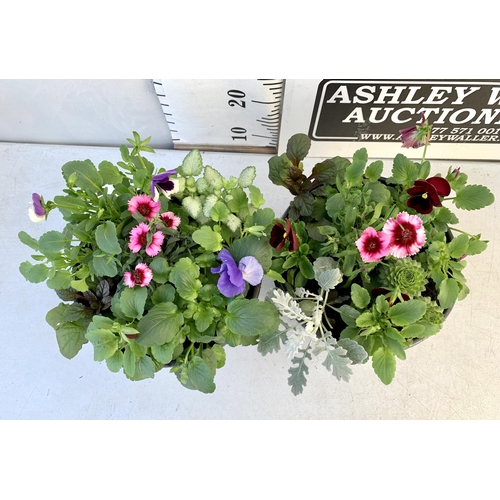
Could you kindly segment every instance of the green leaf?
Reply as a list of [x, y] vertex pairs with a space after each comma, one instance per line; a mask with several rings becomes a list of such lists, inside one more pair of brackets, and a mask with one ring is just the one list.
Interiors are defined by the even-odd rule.
[[228, 313], [225, 319], [226, 325], [233, 333], [251, 336], [260, 335], [272, 330], [277, 330], [280, 322], [278, 311], [273, 304], [255, 299], [236, 298], [229, 304], [227, 309]]
[[488, 242], [478, 239], [474, 239], [470, 238], [469, 245], [467, 249], [467, 255], [476, 255], [486, 250]]
[[85, 336], [93, 345], [94, 349], [94, 361], [103, 361], [113, 355], [118, 348], [118, 338], [114, 333], [108, 330], [100, 329], [95, 329], [86, 333]]
[[264, 204], [265, 200], [262, 193], [258, 187], [251, 185], [252, 186], [248, 186], [251, 204], [255, 207], [258, 208]]
[[75, 185], [86, 191], [102, 193], [103, 179], [95, 167], [90, 160], [81, 161], [75, 160], [76, 161], [71, 161], [62, 166], [63, 177], [68, 180], [72, 173], [76, 173], [76, 178]]
[[288, 373], [291, 375], [288, 379], [288, 383], [291, 387], [292, 393], [297, 396], [303, 392], [303, 388], [307, 385], [307, 381], [306, 376], [309, 372], [307, 365], [305, 364], [307, 359], [311, 360], [312, 358], [310, 353], [306, 350], [299, 349], [299, 353], [303, 353], [302, 357], [295, 356], [292, 360], [292, 365], [297, 365], [289, 368]]
[[128, 345], [125, 349], [123, 359], [123, 367], [125, 375], [130, 378], [134, 376], [135, 372], [136, 364], [136, 356], [135, 354]]
[[213, 322], [214, 318], [214, 311], [210, 308], [199, 308], [197, 312], [192, 316], [195, 321], [195, 325], [198, 331], [202, 332], [206, 331]]
[[242, 188], [236, 187], [231, 190], [230, 194], [231, 198], [228, 200], [227, 204], [229, 208], [233, 213], [237, 213], [247, 211], [248, 213], [248, 200], [247, 196], [245, 192]]
[[267, 333], [261, 335], [258, 344], [257, 351], [264, 355], [279, 351], [281, 346], [279, 342], [283, 343], [287, 340], [287, 336], [285, 332], [277, 329], [274, 331], [270, 331]]
[[245, 238], [241, 238], [234, 241], [229, 250], [236, 262], [239, 262], [244, 256], [252, 256], [256, 258], [263, 267], [264, 272], [266, 272], [271, 268], [272, 260], [272, 250], [266, 238], [259, 238], [255, 236], [250, 236]]
[[374, 353], [372, 359], [372, 365], [375, 372], [383, 383], [387, 385], [390, 384], [394, 377], [396, 369], [396, 361], [395, 356], [390, 350], [385, 347], [379, 347]]
[[368, 356], [368, 355], [364, 348], [357, 342], [348, 338], [343, 338], [337, 342], [337, 345], [346, 350], [346, 355], [351, 360], [353, 364], [359, 364], [363, 362]]
[[195, 300], [202, 285], [199, 279], [199, 267], [187, 257], [185, 257], [180, 259], [173, 267], [170, 273], [169, 281], [174, 284], [179, 295], [186, 300], [191, 301]]
[[314, 271], [313, 266], [309, 259], [304, 255], [302, 255], [299, 260], [299, 267], [300, 271], [305, 278], [309, 279], [313, 279], [314, 277]]
[[338, 216], [338, 212], [344, 209], [346, 202], [344, 196], [340, 193], [336, 193], [335, 195], [329, 196], [325, 204], [325, 208], [329, 216], [333, 219]]
[[199, 150], [194, 149], [185, 157], [181, 166], [177, 170], [178, 173], [184, 176], [195, 176], [200, 175], [203, 169], [203, 163], [201, 154]]
[[242, 170], [242, 171], [239, 176], [238, 181], [239, 186], [243, 188], [247, 188], [251, 186], [256, 176], [256, 168], [253, 166], [249, 166]]
[[100, 277], [108, 276], [109, 277], [114, 277], [118, 272], [116, 262], [113, 256], [104, 253], [100, 250], [95, 250], [92, 255], [92, 260], [88, 263], [93, 273]]
[[207, 364], [200, 356], [195, 356], [188, 364], [187, 367], [188, 381], [198, 390], [203, 393], [213, 393], [216, 387], [214, 381], [214, 377]]
[[204, 172], [204, 178], [210, 186], [211, 185], [214, 189], [219, 189], [223, 187], [224, 183], [224, 179], [222, 175], [216, 170], [210, 166], [206, 165]]
[[116, 373], [120, 371], [120, 370], [123, 366], [123, 361], [124, 355], [122, 351], [121, 350], [117, 350], [112, 356], [105, 360], [108, 368], [111, 372]]
[[170, 269], [167, 260], [163, 257], [154, 257], [149, 264], [150, 269], [153, 273], [153, 281], [162, 284], [167, 283]]
[[20, 231], [18, 234], [18, 237], [21, 242], [36, 251], [38, 251], [39, 247], [38, 240], [37, 240], [29, 235], [24, 231]]
[[106, 221], [105, 223], [98, 225], [95, 231], [96, 242], [98, 246], [103, 252], [107, 254], [114, 255], [120, 254], [122, 250], [117, 238], [116, 231], [116, 227], [114, 223], [110, 221]]
[[406, 326], [419, 320], [425, 313], [426, 309], [426, 305], [424, 301], [416, 299], [412, 299], [392, 306], [389, 310], [388, 315], [394, 324], [398, 326]]
[[311, 139], [307, 135], [302, 133], [299, 133], [292, 136], [288, 141], [287, 145], [286, 154], [290, 161], [296, 166], [300, 165], [299, 164], [307, 155], [311, 146]]
[[345, 181], [351, 186], [356, 186], [360, 184], [362, 178], [366, 163], [366, 161], [357, 160], [359, 161], [353, 161], [353, 163], [346, 168], [345, 175]]
[[178, 311], [177, 306], [172, 303], [161, 303], [152, 307], [146, 315], [139, 320], [137, 327], [140, 333], [136, 340], [139, 345], [148, 346], [161, 345], [170, 342], [175, 336], [183, 325], [184, 321], [183, 315]]
[[174, 287], [170, 284], [164, 284], [155, 289], [151, 298], [154, 305], [164, 302], [173, 302], [175, 297], [175, 291]]
[[394, 159], [392, 171], [392, 176], [390, 180], [398, 184], [408, 185], [412, 185], [417, 178], [418, 173], [418, 169], [414, 162], [405, 157], [403, 154], [398, 154]]
[[[217, 222], [221, 221], [225, 221], [227, 217], [230, 213], [230, 211], [226, 204], [221, 201], [217, 201], [213, 206], [210, 211], [210, 217], [211, 217], [213, 221]], [[205, 229], [208, 226], [204, 226]]]
[[198, 197], [186, 196], [188, 197], [183, 198], [182, 203], [183, 207], [190, 216], [195, 219], [199, 217], [202, 212], [202, 204], [200, 198]]
[[383, 340], [384, 343], [387, 348], [396, 355], [399, 359], [404, 360], [406, 359], [406, 355], [403, 347], [399, 341], [392, 338], [388, 336], [385, 336]]
[[487, 187], [480, 185], [467, 185], [459, 191], [453, 201], [457, 208], [468, 210], [475, 210], [483, 208], [490, 205], [494, 202], [494, 196]]
[[46, 284], [48, 288], [59, 290], [63, 290], [69, 288], [71, 284], [72, 279], [73, 279], [72, 275], [69, 271], [65, 270], [59, 270], [61, 271], [56, 271], [55, 275], [47, 280]]
[[349, 326], [354, 327], [356, 326], [356, 320], [359, 316], [360, 314], [358, 310], [348, 305], [343, 305], [339, 308], [339, 312], [341, 315], [342, 320]]
[[425, 328], [423, 325], [419, 324], [412, 324], [405, 326], [401, 331], [400, 337], [401, 336], [405, 339], [415, 338], [419, 338], [422, 333], [424, 333]]
[[353, 283], [351, 287], [351, 297], [355, 306], [359, 309], [364, 309], [367, 307], [371, 300], [369, 292], [364, 288], [355, 283]]
[[155, 345], [151, 347], [151, 352], [155, 359], [161, 363], [166, 364], [171, 363], [175, 346], [169, 343], [158, 346]]
[[50, 231], [42, 235], [39, 239], [39, 251], [43, 254], [50, 258], [58, 255], [60, 251], [64, 248], [68, 240], [61, 232], [53, 230], [55, 231]]
[[87, 328], [79, 324], [70, 322], [65, 323], [61, 323], [56, 330], [56, 338], [61, 354], [68, 359], [72, 359], [80, 350], [83, 345], [88, 342], [85, 336]]
[[314, 207], [314, 197], [310, 192], [305, 192], [298, 195], [294, 198], [290, 204], [290, 207], [296, 210], [300, 216], [309, 216], [312, 214]]
[[383, 171], [384, 166], [383, 161], [380, 160], [373, 162], [366, 168], [365, 175], [368, 179], [369, 181], [374, 183], [375, 182], [379, 179]]
[[290, 168], [292, 164], [286, 155], [284, 152], [281, 156], [275, 156], [268, 160], [269, 170], [268, 178], [276, 185], [281, 186], [286, 186], [285, 179], [288, 179], [289, 175]]
[[359, 315], [356, 319], [355, 323], [357, 327], [363, 328], [367, 327], [374, 326], [376, 325], [376, 321], [372, 312], [367, 311]]
[[438, 301], [441, 308], [446, 309], [450, 307], [457, 301], [459, 292], [459, 288], [458, 284], [456, 280], [452, 278], [446, 278], [440, 283], [439, 288]]
[[212, 252], [219, 252], [222, 248], [222, 242], [223, 240], [221, 234], [214, 231], [212, 229], [210, 226], [204, 226], [199, 229], [195, 230], [192, 235], [193, 240], [206, 250]]
[[76, 196], [70, 195], [65, 196], [54, 196], [54, 202], [58, 208], [62, 209], [67, 210], [73, 213], [81, 213], [85, 212], [88, 208], [87, 203], [83, 199]]
[[135, 367], [133, 376], [129, 376], [130, 380], [137, 381], [143, 380], [149, 378], [154, 378], [155, 369], [155, 365], [153, 361], [150, 357], [146, 355], [140, 358], [136, 359], [135, 363]]
[[111, 185], [119, 184], [122, 181], [123, 177], [118, 168], [112, 163], [108, 161], [103, 161], [99, 164], [98, 168], [104, 185], [108, 184]]
[[210, 348], [202, 349], [201, 356], [203, 360], [207, 365], [212, 375], [215, 376], [217, 367], [217, 360], [216, 355]]
[[216, 357], [216, 367], [218, 368], [222, 368], [225, 364], [226, 358], [226, 354], [223, 346], [216, 344], [214, 345], [213, 345], [211, 349], [215, 353]]
[[463, 256], [467, 251], [469, 244], [469, 238], [466, 234], [461, 234], [454, 238], [448, 245], [448, 250], [450, 254], [453, 258], [459, 258]]
[[148, 296], [148, 292], [146, 287], [135, 287], [133, 288], [126, 288], [121, 292], [120, 299], [120, 309], [126, 316], [132, 319], [138, 319], [143, 316], [146, 300]]
[[21, 273], [25, 278], [27, 280], [32, 283], [39, 283], [44, 281], [48, 276], [49, 272], [49, 268], [43, 264], [39, 264], [33, 265], [28, 260], [20, 264], [19, 269]]

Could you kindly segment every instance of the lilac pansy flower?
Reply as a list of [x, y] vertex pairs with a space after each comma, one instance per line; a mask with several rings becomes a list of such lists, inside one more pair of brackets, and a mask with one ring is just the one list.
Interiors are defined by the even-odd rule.
[[32, 203], [33, 203], [28, 212], [30, 219], [34, 222], [39, 222], [45, 219], [47, 213], [43, 205], [43, 201], [39, 194], [33, 192], [32, 197]]
[[217, 258], [222, 261], [222, 265], [217, 268], [210, 268], [213, 274], [220, 274], [217, 286], [220, 292], [227, 297], [233, 297], [244, 292], [246, 287], [245, 282], [247, 282], [251, 285], [258, 285], [262, 280], [264, 275], [262, 266], [255, 257], [251, 256], [243, 257], [237, 265], [233, 257], [227, 249], [222, 249]]
[[161, 192], [167, 193], [173, 190], [175, 186], [174, 182], [170, 178], [171, 175], [175, 175], [177, 173], [175, 169], [173, 169], [156, 175], [152, 178], [151, 187], [150, 185], [152, 197], [155, 197], [155, 187]]

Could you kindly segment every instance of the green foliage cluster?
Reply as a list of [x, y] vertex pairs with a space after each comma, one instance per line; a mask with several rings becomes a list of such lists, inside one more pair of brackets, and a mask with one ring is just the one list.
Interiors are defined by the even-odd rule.
[[[64, 301], [47, 313], [46, 320], [54, 328], [60, 351], [67, 358], [73, 358], [88, 341], [93, 345], [95, 361], [104, 361], [112, 372], [122, 371], [131, 380], [150, 378], [167, 364], [185, 387], [207, 393], [215, 391], [215, 371], [224, 365], [226, 357], [224, 346], [253, 345], [266, 331], [276, 329], [279, 319], [274, 306], [256, 298], [255, 290], [248, 287], [244, 293], [230, 299], [220, 293], [217, 286], [218, 275], [210, 271], [221, 264], [216, 257], [222, 248], [228, 249], [237, 263], [243, 256], [253, 255], [267, 273], [271, 269], [272, 252], [265, 235], [276, 217], [271, 209], [260, 207], [265, 203], [260, 190], [254, 185], [255, 167], [247, 167], [236, 177], [225, 178], [214, 168], [204, 165], [199, 150], [190, 151], [171, 178], [176, 187], [169, 196], [160, 196], [161, 212], [171, 211], [182, 220], [177, 229], [157, 225], [164, 235], [161, 251], [152, 258], [143, 251], [133, 253], [128, 246], [131, 229], [141, 222], [149, 222], [139, 213], [130, 214], [128, 203], [133, 196], [149, 194], [152, 178], [163, 172], [141, 154], [155, 152], [135, 131], [131, 151], [126, 145], [120, 148], [122, 160], [115, 164], [103, 160], [97, 167], [89, 160], [70, 161], [61, 168], [66, 185], [62, 194], [45, 203], [46, 211], [58, 208], [67, 224], [61, 231], [48, 231], [37, 240], [24, 232], [19, 233], [20, 240], [35, 251], [31, 261], [21, 263], [20, 272], [31, 283], [45, 282]], [[126, 287], [123, 277], [125, 272], [132, 272], [138, 263], [146, 263], [152, 272], [152, 281], [146, 286]]]
[[[272, 182], [289, 190], [294, 196], [285, 214], [298, 238], [298, 250], [286, 246], [279, 251], [275, 250], [271, 267], [276, 282], [294, 298], [304, 288], [315, 291], [319, 288], [315, 280], [314, 263], [319, 259], [332, 256], [343, 276], [343, 283], [329, 293], [323, 313], [324, 320], [336, 321], [333, 338], [353, 340], [367, 352], [376, 373], [384, 383], [389, 384], [395, 375], [396, 358], [405, 359], [405, 350], [415, 339], [428, 337], [438, 332], [444, 320], [443, 313], [469, 293], [463, 270], [466, 265], [465, 257], [478, 254], [486, 249], [487, 243], [481, 236], [468, 234], [456, 228], [458, 217], [446, 206], [434, 206], [431, 213], [423, 214], [407, 206], [408, 190], [420, 179], [429, 179], [431, 167], [429, 161], [414, 162], [399, 153], [394, 159], [390, 178], [383, 179], [383, 161], [369, 162], [366, 149], [362, 148], [354, 153], [352, 160], [338, 156], [316, 164], [309, 175], [305, 175], [303, 162], [309, 151], [311, 142], [306, 134], [297, 134], [289, 139], [286, 152], [269, 160], [269, 177]], [[388, 219], [394, 218], [401, 212], [418, 215], [422, 219], [427, 241], [417, 254], [401, 259], [389, 256], [375, 262], [364, 262], [355, 243], [369, 226], [380, 232]], [[492, 204], [495, 198], [487, 187], [467, 184], [467, 174], [450, 168], [445, 178], [455, 195], [445, 198], [459, 210], [477, 210]], [[303, 367], [294, 380], [304, 379], [308, 351], [302, 351], [304, 356], [293, 361]], [[282, 330], [273, 343], [276, 350], [287, 339]]]

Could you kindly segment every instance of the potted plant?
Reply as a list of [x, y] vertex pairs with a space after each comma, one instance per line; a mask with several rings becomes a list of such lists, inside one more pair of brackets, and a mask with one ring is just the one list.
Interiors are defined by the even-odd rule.
[[355, 151], [352, 160], [336, 156], [316, 164], [309, 175], [304, 172], [303, 162], [312, 143], [306, 134], [296, 134], [289, 140], [286, 152], [269, 160], [269, 178], [275, 184], [286, 188], [295, 196], [282, 219], [277, 219], [271, 233], [270, 242], [274, 249], [272, 272], [277, 285], [268, 298], [280, 313], [281, 324], [279, 329], [260, 338], [259, 352], [266, 354], [283, 346], [292, 363], [288, 380], [294, 394], [301, 393], [306, 384], [307, 366], [313, 355], [323, 356], [323, 364], [338, 379], [349, 380], [352, 364], [370, 362], [382, 383], [389, 384], [395, 375], [397, 358], [405, 359], [405, 349], [439, 331], [450, 308], [469, 293], [463, 271], [466, 265], [465, 256], [478, 254], [486, 249], [488, 243], [478, 235], [470, 235], [457, 228], [458, 219], [446, 201], [463, 210], [478, 210], [493, 203], [494, 197], [486, 186], [468, 184], [466, 173], [450, 168], [446, 176], [432, 175], [430, 163], [424, 158], [433, 127], [423, 118], [419, 125], [400, 131], [404, 147], [425, 147], [422, 161], [413, 162], [400, 153], [394, 158], [391, 177], [383, 179], [383, 161], [369, 162], [366, 148]]
[[45, 282], [63, 301], [47, 313], [46, 320], [55, 330], [60, 352], [67, 358], [73, 358], [89, 340], [93, 345], [95, 361], [104, 361], [112, 372], [122, 371], [131, 380], [150, 378], [167, 365], [185, 387], [207, 393], [215, 391], [214, 375], [225, 363], [225, 346], [257, 344], [259, 336], [276, 327], [280, 317], [272, 305], [257, 298], [262, 277], [270, 270], [272, 254], [266, 235], [276, 216], [270, 208], [261, 208], [264, 203], [261, 191], [253, 184], [256, 173], [254, 167], [247, 167], [236, 177], [224, 178], [216, 169], [204, 165], [199, 150], [190, 151], [177, 169], [158, 168], [141, 154], [155, 152], [135, 131], [131, 150], [125, 146], [120, 147], [122, 160], [116, 164], [103, 160], [97, 167], [89, 160], [70, 161], [61, 168], [67, 188], [51, 202], [35, 193], [29, 213], [32, 220], [43, 221], [53, 209], [58, 208], [67, 223], [61, 231], [48, 231], [37, 240], [23, 232], [18, 233], [20, 240], [37, 252], [32, 257], [36, 263], [23, 262], [19, 268], [23, 276], [32, 283]]

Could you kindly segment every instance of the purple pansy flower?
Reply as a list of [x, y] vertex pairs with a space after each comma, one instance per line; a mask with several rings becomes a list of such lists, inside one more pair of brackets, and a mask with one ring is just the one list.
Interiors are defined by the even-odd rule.
[[261, 282], [264, 274], [262, 266], [255, 257], [251, 256], [243, 257], [237, 265], [233, 257], [227, 249], [222, 249], [217, 258], [222, 261], [222, 265], [217, 268], [211, 268], [211, 272], [214, 274], [220, 273], [220, 277], [217, 285], [220, 292], [227, 297], [233, 297], [244, 292], [246, 287], [245, 282], [255, 286]]
[[32, 206], [28, 209], [28, 214], [30, 218], [33, 222], [39, 222], [45, 220], [47, 213], [43, 205], [43, 201], [40, 195], [36, 193], [32, 193]]
[[421, 112], [421, 123], [416, 126], [411, 127], [399, 130], [403, 144], [402, 147], [407, 148], [418, 148], [425, 145], [429, 144], [430, 137], [432, 126], [428, 124], [427, 120], [425, 118], [425, 114]]
[[174, 188], [174, 181], [170, 180], [170, 176], [177, 173], [175, 169], [174, 169], [155, 175], [152, 179], [151, 186], [151, 193], [154, 198], [155, 194], [155, 188], [157, 188], [161, 191], [166, 192], [172, 191]]

